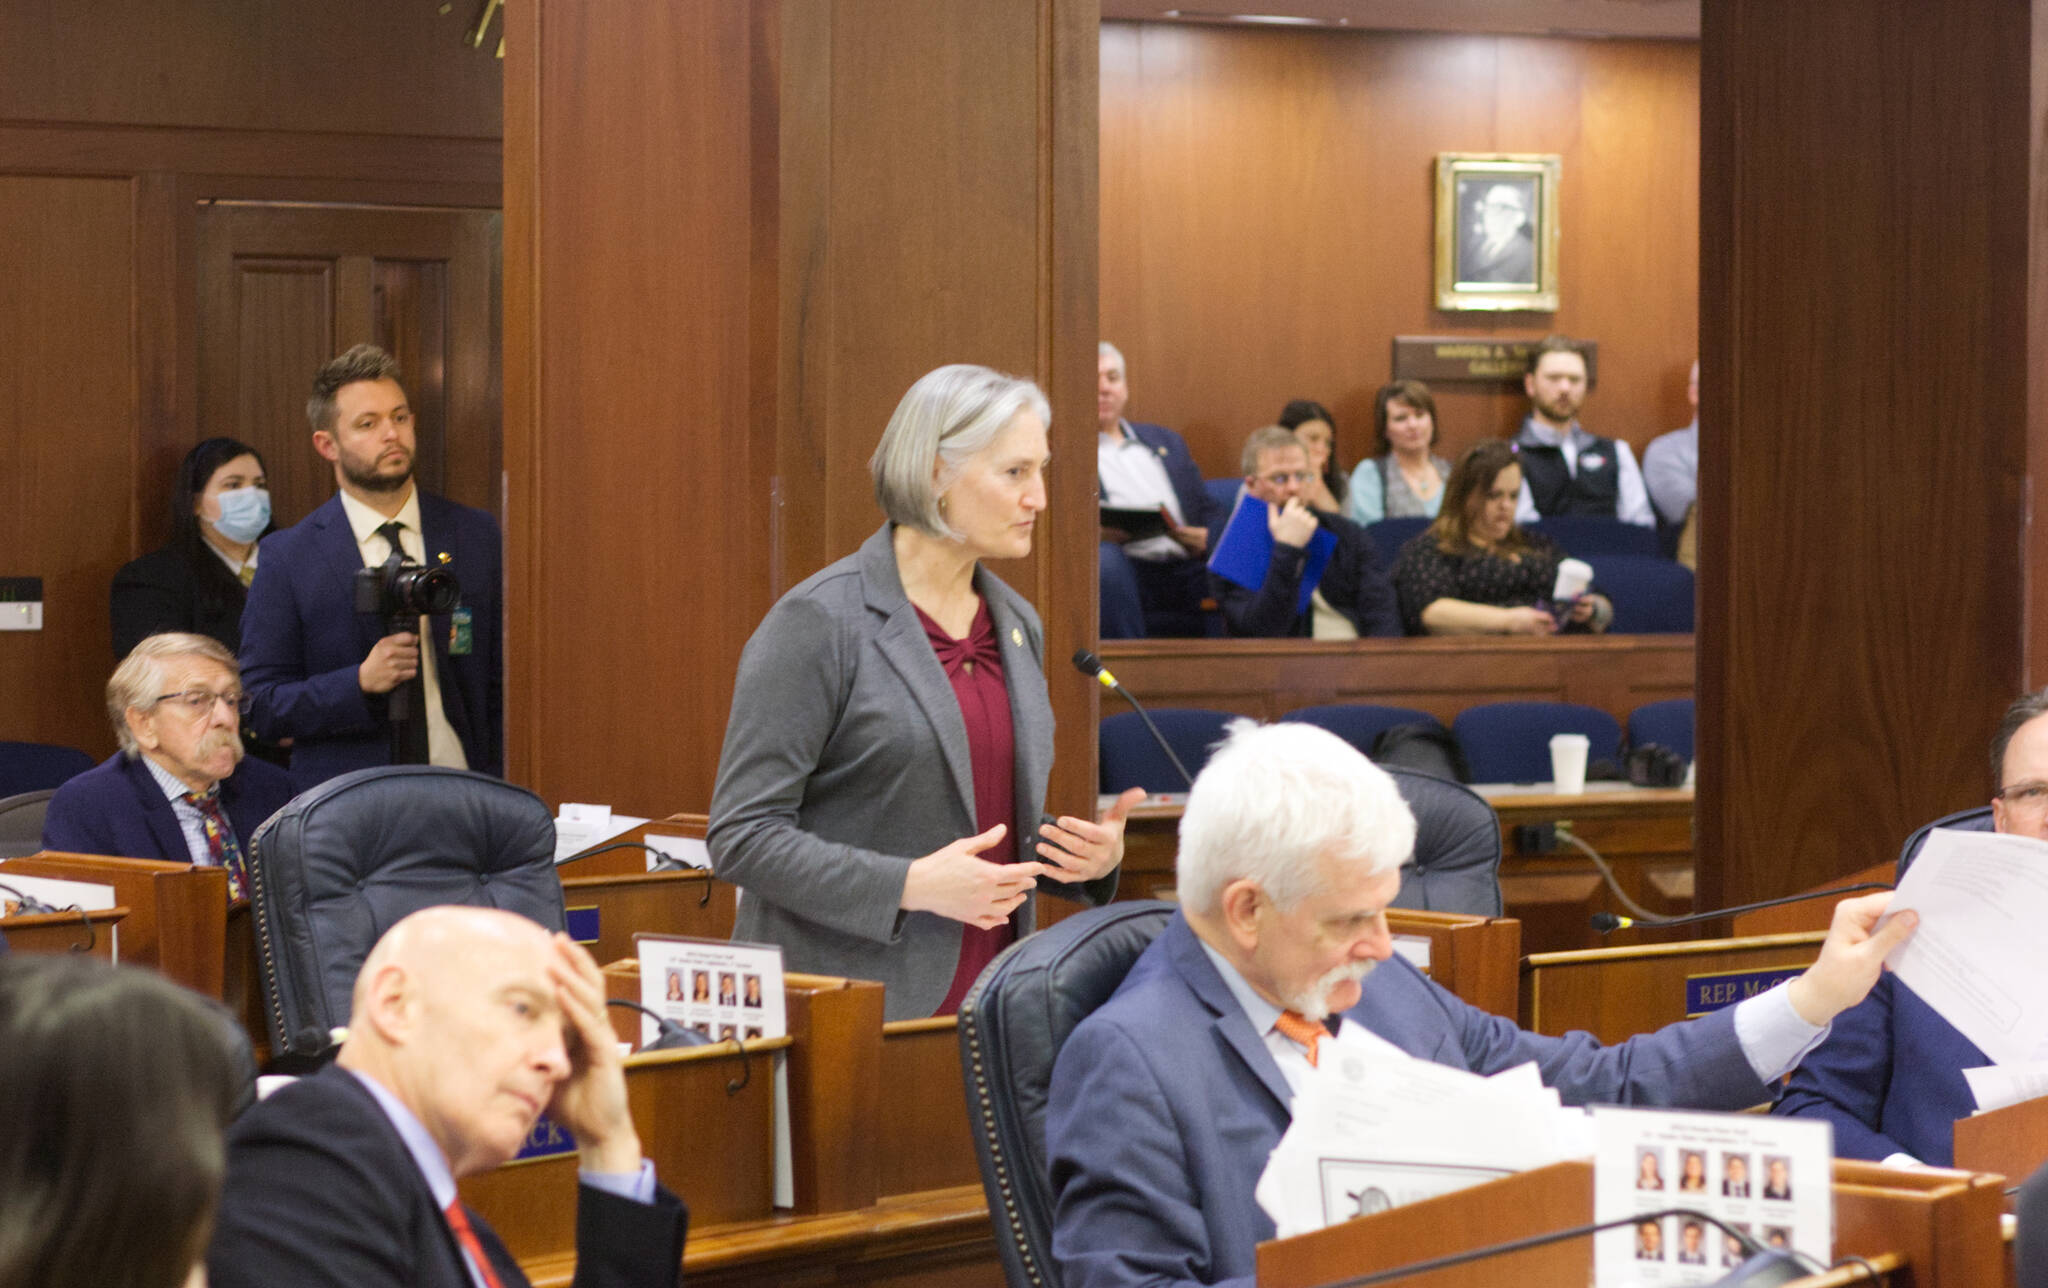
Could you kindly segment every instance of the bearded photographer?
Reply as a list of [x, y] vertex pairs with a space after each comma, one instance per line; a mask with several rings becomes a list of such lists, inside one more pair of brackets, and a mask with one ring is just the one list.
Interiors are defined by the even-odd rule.
[[320, 368], [307, 406], [314, 449], [334, 467], [338, 493], [297, 525], [266, 538], [243, 618], [241, 658], [254, 727], [268, 739], [294, 738], [292, 778], [298, 791], [352, 770], [394, 763], [427, 763], [503, 773], [500, 533], [490, 515], [423, 492], [414, 481], [415, 423], [395, 360], [375, 346], [358, 345]]

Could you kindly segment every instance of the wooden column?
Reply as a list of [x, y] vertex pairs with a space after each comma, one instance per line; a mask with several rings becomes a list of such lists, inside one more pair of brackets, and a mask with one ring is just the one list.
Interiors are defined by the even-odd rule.
[[2041, 432], [2044, 295], [2029, 247], [2043, 166], [2030, 122], [2039, 114], [2033, 14], [2021, 0], [1821, 0], [1797, 5], [1733, 0], [1703, 6], [1701, 288], [1702, 385], [1699, 733], [1700, 902], [1705, 907], [1792, 892], [1894, 855], [1907, 832], [1936, 815], [1988, 799], [1985, 749], [1995, 720], [2031, 670], [2022, 606], [2041, 599], [2027, 573], [2030, 444]]
[[508, 481], [508, 709], [512, 776], [553, 801], [590, 798], [647, 814], [707, 807], [740, 649], [776, 595], [854, 547], [879, 524], [864, 465], [896, 401], [920, 374], [946, 362], [975, 361], [1037, 378], [1054, 404], [1054, 514], [1032, 559], [995, 568], [1041, 611], [1060, 737], [1051, 808], [1077, 812], [1093, 802], [1094, 695], [1063, 660], [1095, 636], [1092, 385], [1095, 308], [1096, 11], [1077, 0], [664, 1], [623, 7], [600, 0], [537, 0], [507, 13], [505, 452]]

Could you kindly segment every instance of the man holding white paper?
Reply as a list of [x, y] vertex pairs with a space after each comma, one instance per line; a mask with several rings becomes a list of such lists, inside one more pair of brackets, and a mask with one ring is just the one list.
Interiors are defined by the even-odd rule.
[[[1947, 1014], [1903, 979], [1888, 972], [1864, 1002], [1841, 1017], [1830, 1036], [1796, 1072], [1773, 1109], [1778, 1114], [1821, 1117], [1833, 1123], [1836, 1154], [1902, 1165], [1949, 1165], [1953, 1160], [1953, 1121], [1982, 1107], [1965, 1073], [1997, 1064], [1979, 1076], [1980, 1082], [2006, 1084], [2003, 1103], [2039, 1085], [2043, 1071], [2032, 1067], [2026, 1046], [1990, 1053], [1961, 1030], [1974, 1024], [1954, 1002]], [[2019, 697], [2003, 716], [1991, 744], [1991, 766], [1997, 786], [1991, 806], [1993, 829], [2006, 837], [2048, 841], [2048, 688]], [[1980, 1017], [1991, 1007], [2014, 1022], [2031, 1004], [2039, 986], [2030, 981], [2014, 992], [1992, 977], [1973, 1011]], [[2023, 908], [2020, 891], [2002, 880], [1990, 898], [2011, 911]], [[1978, 838], [2004, 849], [2032, 848], [2002, 838]], [[1958, 937], [1952, 931], [1928, 941], [1931, 949]], [[2033, 856], [2010, 856], [2024, 874]], [[1921, 854], [1923, 863], [1932, 851], [1937, 831]], [[2038, 933], [2038, 923], [2026, 921], [2028, 934]], [[2015, 1003], [2004, 1006], [2001, 992]]]
[[1254, 1246], [1276, 1230], [1253, 1196], [1263, 1166], [1289, 1125], [1295, 1095], [1327, 1042], [1342, 1048], [1352, 1024], [1421, 1059], [1489, 1076], [1529, 1061], [1566, 1102], [1740, 1108], [1767, 1098], [1767, 1086], [1825, 1034], [1827, 1022], [1867, 994], [1888, 951], [1912, 932], [1909, 916], [1872, 935], [1889, 895], [1842, 903], [1818, 962], [1803, 975], [1742, 1005], [1605, 1048], [1587, 1034], [1541, 1037], [1463, 1003], [1394, 954], [1384, 915], [1414, 845], [1414, 820], [1388, 776], [1336, 737], [1309, 726], [1237, 723], [1196, 780], [1182, 822], [1177, 872], [1181, 910], [1142, 956], [1113, 997], [1076, 1029], [1061, 1051], [1050, 1087], [1046, 1134], [1056, 1201], [1054, 1248], [1068, 1286], [1252, 1283]]

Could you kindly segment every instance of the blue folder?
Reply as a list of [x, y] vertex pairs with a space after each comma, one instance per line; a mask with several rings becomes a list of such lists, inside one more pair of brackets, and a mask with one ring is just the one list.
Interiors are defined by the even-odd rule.
[[[1261, 589], [1270, 566], [1274, 543], [1268, 524], [1268, 504], [1246, 492], [1241, 495], [1220, 539], [1215, 542], [1207, 568], [1230, 582], [1253, 591]], [[1295, 612], [1304, 613], [1338, 543], [1334, 533], [1319, 526], [1306, 547], [1306, 557]]]

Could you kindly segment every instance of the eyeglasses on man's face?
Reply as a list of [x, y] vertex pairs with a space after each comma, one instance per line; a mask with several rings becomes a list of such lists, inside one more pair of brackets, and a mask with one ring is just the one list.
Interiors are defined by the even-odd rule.
[[167, 704], [193, 717], [203, 717], [211, 714], [215, 704], [224, 702], [241, 715], [249, 714], [252, 704], [251, 696], [239, 688], [217, 692], [201, 688], [192, 688], [172, 693], [161, 694], [152, 699], [152, 705]]

